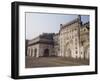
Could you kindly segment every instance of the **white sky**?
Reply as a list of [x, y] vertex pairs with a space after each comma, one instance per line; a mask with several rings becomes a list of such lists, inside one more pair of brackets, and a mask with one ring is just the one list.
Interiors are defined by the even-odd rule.
[[[78, 17], [76, 16], [78, 15], [74, 15], [62, 14], [57, 14], [43, 13], [32, 13], [26, 12], [28, 13], [25, 13], [26, 18], [25, 22], [26, 20], [26, 39], [33, 39], [33, 38], [38, 36], [43, 33], [57, 33], [58, 32], [60, 28], [60, 24], [64, 24], [71, 21], [72, 20]], [[81, 21], [85, 22], [84, 23], [88, 21], [89, 21], [89, 16], [81, 16]]]

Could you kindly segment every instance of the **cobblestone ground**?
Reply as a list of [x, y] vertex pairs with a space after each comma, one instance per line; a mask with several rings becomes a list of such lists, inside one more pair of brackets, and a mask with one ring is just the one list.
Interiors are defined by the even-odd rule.
[[26, 68], [30, 68], [43, 67], [50, 67], [63, 66], [76, 66], [85, 65], [89, 65], [89, 60], [87, 60], [75, 59], [60, 57], [38, 57], [40, 58], [30, 57], [26, 56], [25, 61], [25, 66]]

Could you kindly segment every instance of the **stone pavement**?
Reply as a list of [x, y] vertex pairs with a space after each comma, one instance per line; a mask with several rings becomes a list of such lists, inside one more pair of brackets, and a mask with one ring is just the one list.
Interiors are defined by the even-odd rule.
[[26, 68], [30, 68], [43, 67], [51, 67], [64, 66], [76, 66], [85, 65], [89, 65], [89, 60], [88, 60], [74, 59], [62, 57], [40, 57], [38, 58], [26, 56], [25, 61], [25, 66]]

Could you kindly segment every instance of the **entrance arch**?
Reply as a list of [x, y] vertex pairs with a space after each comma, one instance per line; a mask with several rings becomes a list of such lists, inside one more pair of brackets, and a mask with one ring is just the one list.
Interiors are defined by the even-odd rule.
[[34, 57], [38, 56], [37, 55], [37, 49], [35, 47], [34, 52]]
[[68, 57], [71, 57], [71, 50], [69, 49], [67, 49], [67, 53]]
[[46, 57], [50, 56], [49, 55], [49, 49], [45, 49], [44, 52], [43, 56]]
[[65, 50], [65, 56], [70, 57], [71, 57], [71, 49], [69, 48]]
[[65, 52], [64, 56], [71, 57], [71, 52], [72, 54], [70, 47], [70, 43], [69, 42], [65, 45], [64, 54]]
[[89, 51], [89, 46], [86, 46], [84, 52], [84, 59], [89, 59], [90, 49]]
[[31, 49], [31, 56], [33, 56], [33, 49]]

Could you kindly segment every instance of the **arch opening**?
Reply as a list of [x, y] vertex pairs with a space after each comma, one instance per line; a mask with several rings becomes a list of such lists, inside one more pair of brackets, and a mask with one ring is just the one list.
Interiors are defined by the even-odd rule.
[[49, 49], [45, 49], [44, 52], [43, 56], [46, 57], [50, 56], [49, 55]]
[[37, 49], [35, 47], [34, 52], [34, 57], [38, 56], [37, 55]]
[[85, 46], [84, 55], [84, 59], [89, 59], [89, 54], [90, 54], [89, 50], [89, 46], [87, 46], [86, 48]]
[[64, 50], [66, 58], [67, 57], [71, 57], [71, 53], [72, 53], [70, 48], [70, 44], [68, 42], [65, 46], [65, 50]]

